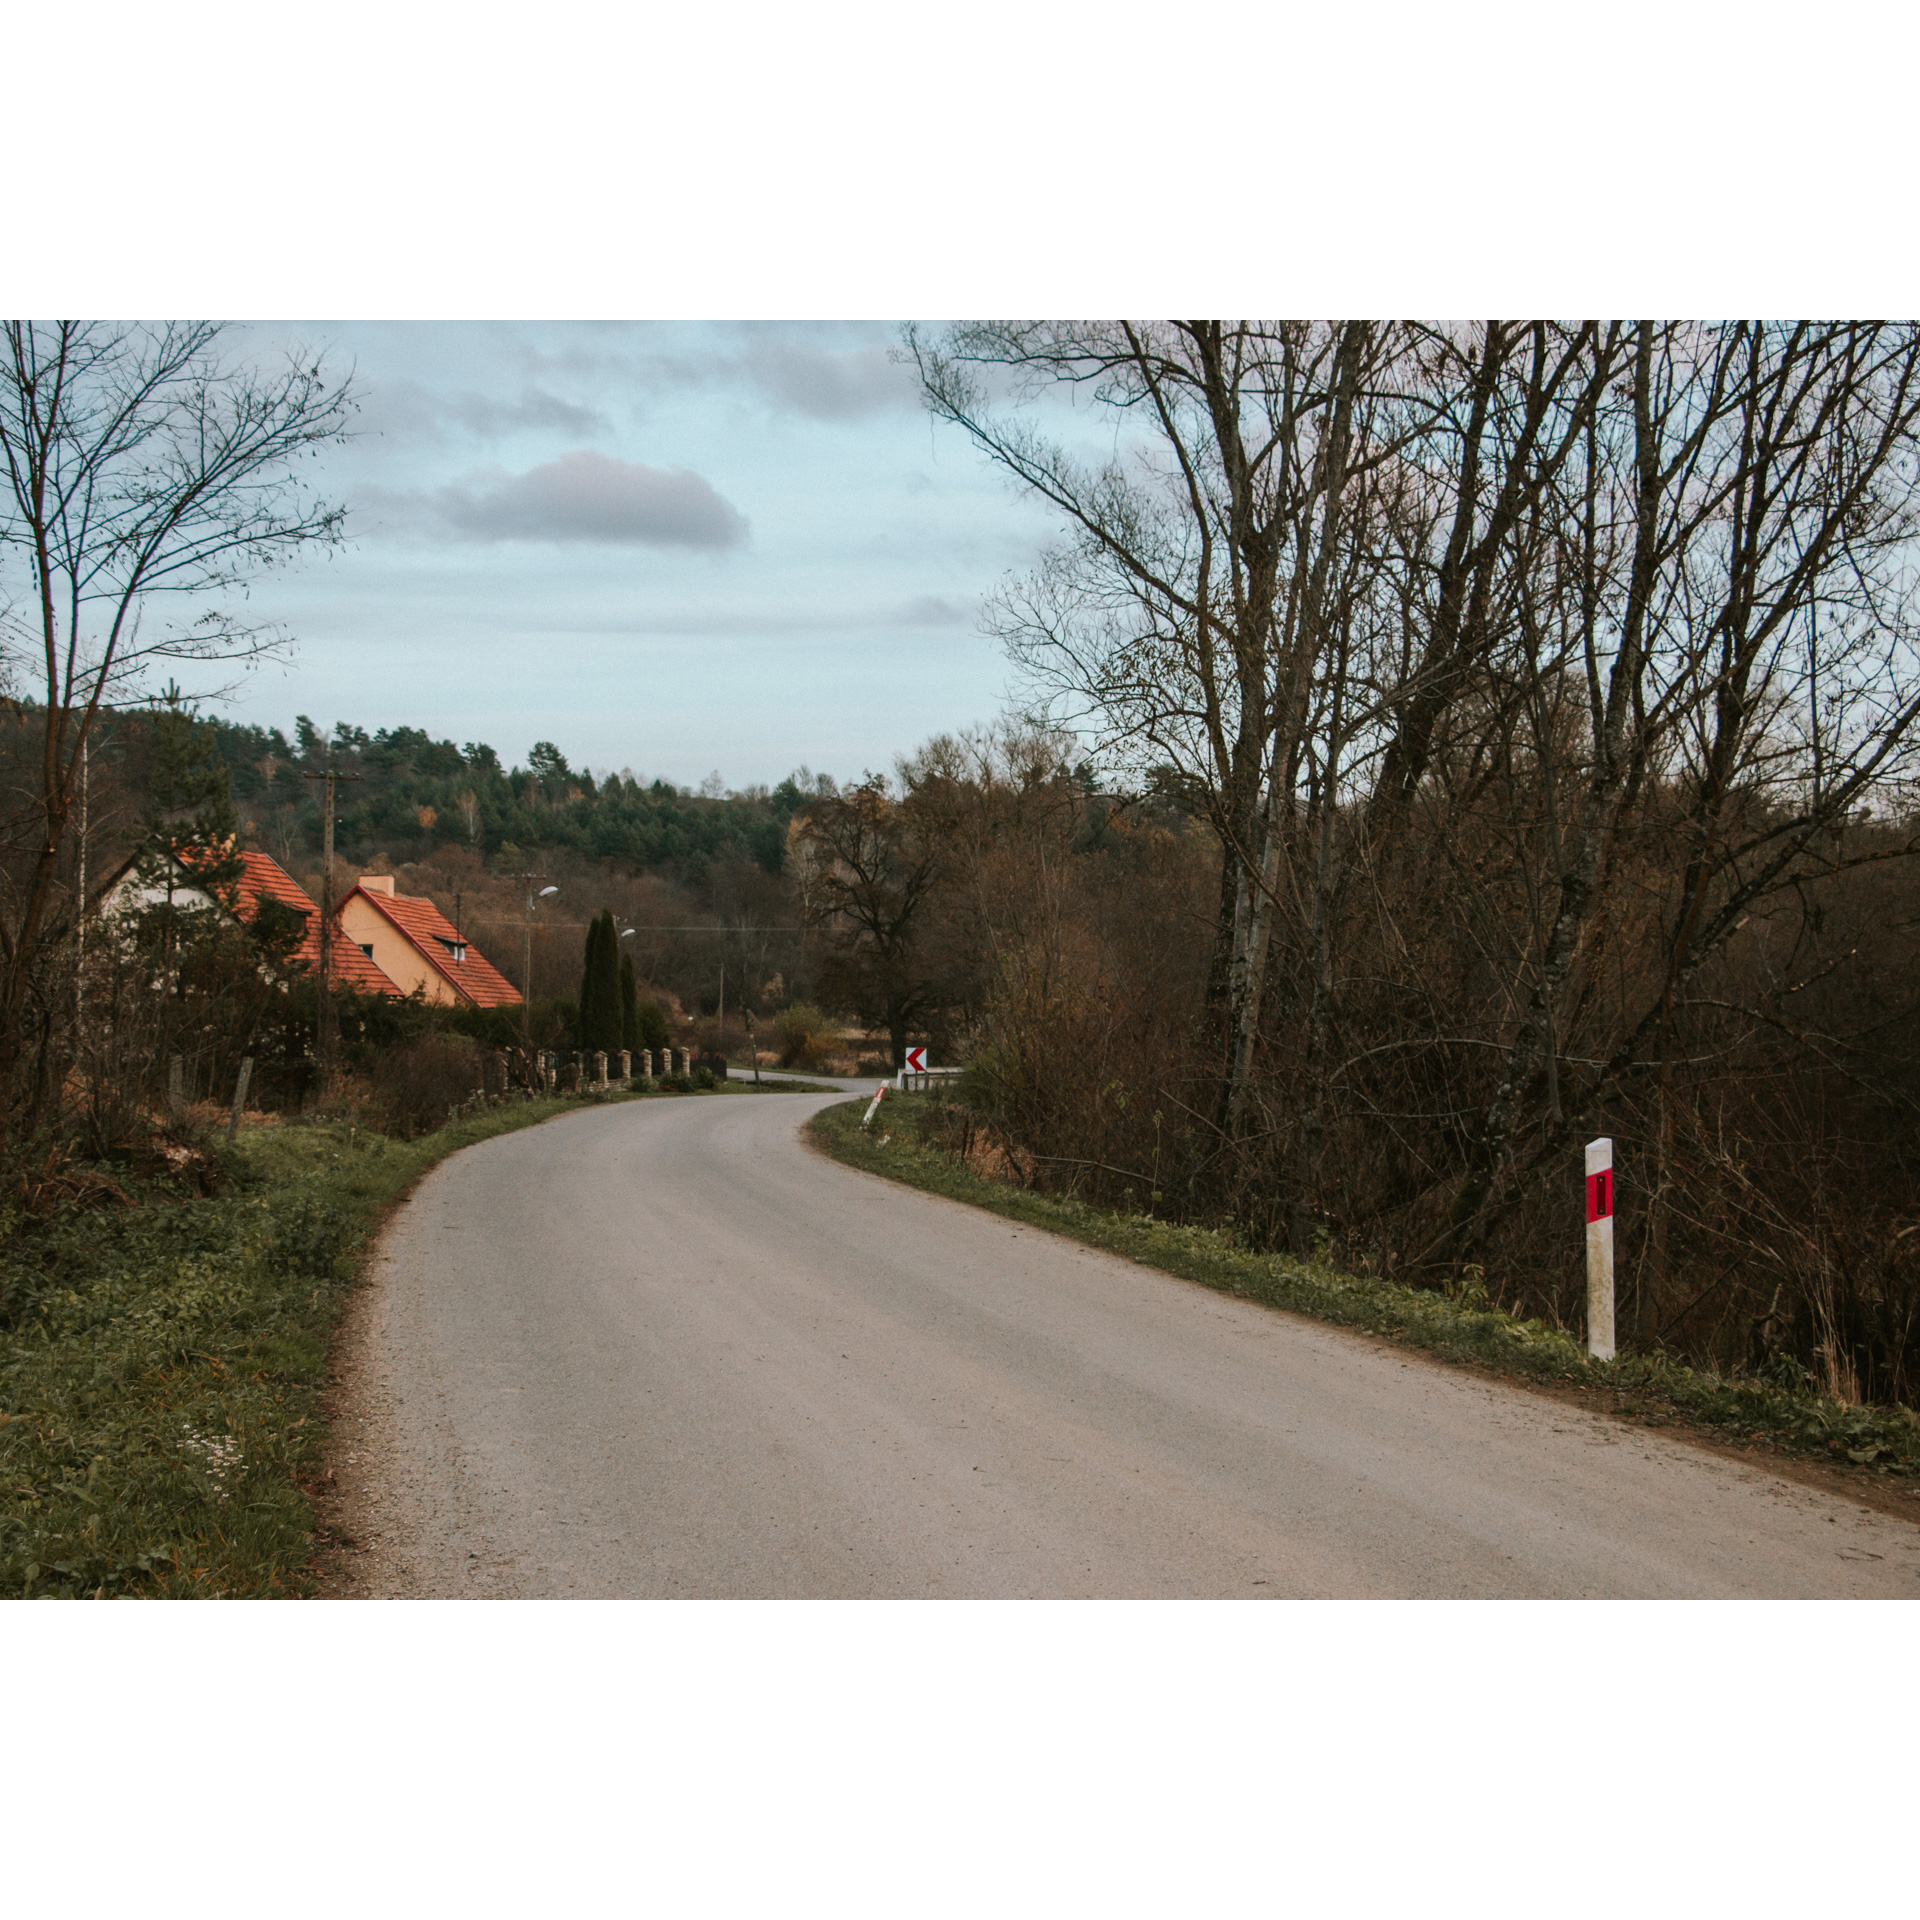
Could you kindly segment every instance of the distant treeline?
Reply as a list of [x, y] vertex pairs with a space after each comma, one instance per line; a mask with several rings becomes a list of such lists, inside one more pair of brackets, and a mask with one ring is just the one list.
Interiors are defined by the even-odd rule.
[[[319, 784], [305, 777], [329, 764], [357, 779], [340, 784], [336, 805], [336, 846], [342, 858], [420, 859], [443, 845], [465, 846], [490, 860], [502, 851], [567, 850], [587, 860], [615, 859], [697, 884], [715, 864], [746, 860], [772, 875], [781, 872], [789, 820], [804, 797], [794, 781], [723, 795], [679, 789], [659, 779], [643, 785], [630, 774], [595, 775], [573, 767], [555, 743], [536, 743], [525, 767], [506, 767], [489, 743], [434, 740], [422, 729], [400, 726], [372, 732], [341, 722], [328, 736], [302, 715], [290, 742], [283, 731], [203, 717], [228, 768], [241, 823], [286, 865], [318, 858], [322, 833]], [[110, 739], [139, 731], [140, 715], [131, 710], [113, 715], [105, 730]]]

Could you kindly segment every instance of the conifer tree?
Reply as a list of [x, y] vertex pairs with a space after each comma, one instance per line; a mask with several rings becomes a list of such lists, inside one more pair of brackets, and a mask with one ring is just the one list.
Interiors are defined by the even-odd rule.
[[598, 962], [596, 1005], [602, 1037], [595, 1046], [616, 1054], [624, 1043], [624, 1019], [619, 969], [620, 955], [617, 926], [611, 910], [606, 910], [601, 917], [602, 926]]
[[588, 1048], [588, 1010], [590, 1005], [594, 975], [594, 960], [597, 952], [601, 920], [596, 916], [588, 922], [584, 947], [581, 978], [576, 998], [577, 1015], [576, 1036], [579, 1046], [583, 1049]]
[[594, 1050], [593, 1030], [591, 1013], [600, 931], [600, 918], [595, 916], [587, 923], [580, 982], [577, 997], [576, 1035], [580, 1048], [589, 1053]]
[[623, 952], [620, 957], [620, 985], [622, 1016], [622, 1045], [630, 1054], [637, 1054], [643, 1048], [636, 977], [631, 955]]
[[617, 1052], [622, 1044], [623, 1022], [617, 932], [611, 910], [606, 910], [590, 925], [584, 959], [579, 1020], [582, 1049], [590, 1054], [600, 1051]]
[[231, 772], [221, 756], [215, 730], [201, 721], [176, 684], [170, 683], [157, 703], [150, 726], [151, 759], [147, 780], [148, 803], [141, 814], [142, 842], [137, 871], [143, 883], [163, 890], [168, 904], [183, 885], [204, 893], [230, 910], [237, 906], [236, 885], [245, 868], [237, 852], [238, 824], [231, 796]]

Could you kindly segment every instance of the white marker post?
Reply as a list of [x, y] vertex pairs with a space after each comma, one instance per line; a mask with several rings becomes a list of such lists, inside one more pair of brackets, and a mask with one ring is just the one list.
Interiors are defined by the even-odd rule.
[[1609, 1137], [1590, 1141], [1585, 1148], [1586, 1194], [1587, 1321], [1589, 1355], [1607, 1361], [1615, 1358], [1614, 1207], [1613, 1144]]
[[869, 1125], [881, 1103], [883, 1097], [888, 1088], [887, 1083], [883, 1082], [877, 1089], [861, 1124], [863, 1131]]

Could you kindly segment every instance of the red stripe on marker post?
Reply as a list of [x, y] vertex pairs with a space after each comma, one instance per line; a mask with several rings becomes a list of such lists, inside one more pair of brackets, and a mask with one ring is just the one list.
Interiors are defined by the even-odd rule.
[[1586, 1182], [1587, 1194], [1586, 1218], [1589, 1223], [1611, 1218], [1613, 1213], [1612, 1174], [1610, 1168], [1589, 1175]]

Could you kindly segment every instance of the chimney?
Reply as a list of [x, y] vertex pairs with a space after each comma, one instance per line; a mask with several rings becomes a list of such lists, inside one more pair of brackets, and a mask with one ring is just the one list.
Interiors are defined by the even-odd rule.
[[360, 887], [367, 892], [392, 896], [394, 892], [394, 881], [392, 876], [378, 876], [362, 875], [359, 882]]

